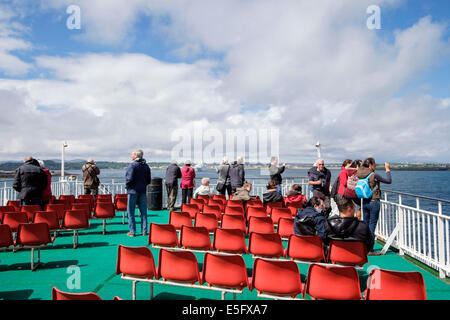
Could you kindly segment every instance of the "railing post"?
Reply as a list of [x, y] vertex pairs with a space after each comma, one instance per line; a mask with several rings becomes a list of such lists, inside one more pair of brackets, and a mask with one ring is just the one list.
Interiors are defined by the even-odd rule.
[[402, 202], [402, 197], [400, 193], [398, 196], [398, 205], [399, 203], [398, 212], [398, 219], [399, 227], [398, 245], [399, 251], [399, 255], [404, 255], [404, 249], [403, 251], [404, 241], [404, 221], [403, 208], [401, 208]]
[[439, 269], [439, 274], [440, 278], [444, 278], [446, 277], [445, 266], [445, 241], [444, 222], [444, 218], [442, 214], [442, 202], [438, 200], [438, 212], [439, 216], [437, 220], [438, 222], [438, 226], [437, 231], [438, 235], [438, 249], [439, 255], [438, 259]]

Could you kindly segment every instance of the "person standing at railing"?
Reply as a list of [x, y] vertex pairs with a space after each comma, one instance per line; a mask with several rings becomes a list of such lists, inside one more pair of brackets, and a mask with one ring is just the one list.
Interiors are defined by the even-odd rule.
[[178, 179], [182, 177], [180, 168], [178, 165], [177, 161], [173, 160], [171, 164], [168, 167], [166, 171], [165, 181], [168, 198], [168, 210], [171, 211], [174, 209], [178, 191]]
[[316, 163], [318, 167], [312, 167], [308, 172], [308, 180], [309, 178], [308, 184], [312, 186], [313, 190], [313, 196], [321, 198], [324, 200], [324, 211], [329, 214], [331, 210], [330, 188], [331, 176], [331, 172], [325, 167], [323, 159], [318, 159]]
[[143, 157], [143, 150], [138, 149], [133, 151], [131, 155], [132, 162], [128, 166], [126, 170], [126, 186], [128, 195], [127, 208], [129, 231], [127, 235], [134, 238], [136, 232], [135, 215], [135, 208], [137, 203], [141, 216], [141, 227], [142, 235], [147, 235], [147, 187], [151, 181], [151, 172], [150, 168]]
[[366, 158], [361, 167], [358, 169], [357, 176], [360, 179], [364, 179], [371, 175], [368, 179], [370, 188], [373, 192], [372, 197], [368, 199], [363, 199], [363, 219], [368, 225], [373, 238], [375, 238], [375, 231], [379, 216], [380, 208], [380, 202], [381, 196], [380, 183], [392, 184], [390, 169], [390, 165], [385, 162], [386, 179], [377, 173], [375, 173], [376, 169], [376, 164], [374, 158]]
[[47, 178], [47, 186], [44, 190], [42, 196], [42, 210], [45, 210], [45, 206], [49, 203], [51, 198], [52, 198], [52, 194], [51, 183], [52, 177], [51, 173], [48, 169], [44, 167], [44, 163], [42, 160], [38, 160], [40, 166], [45, 173]]
[[94, 198], [97, 196], [100, 183], [98, 176], [100, 174], [100, 170], [97, 166], [93, 158], [92, 157], [88, 159], [87, 163], [82, 166], [83, 177], [84, 183], [84, 194], [92, 194]]
[[269, 168], [270, 180], [275, 182], [277, 185], [277, 191], [278, 193], [282, 194], [281, 184], [282, 186], [282, 177], [281, 175], [284, 171], [286, 167], [286, 163], [283, 163], [281, 167], [278, 167], [278, 158], [274, 156], [274, 157], [271, 158], [271, 162], [269, 166]]
[[195, 186], [195, 178], [196, 176], [195, 171], [191, 166], [191, 162], [192, 161], [189, 160], [185, 161], [185, 165], [181, 171], [181, 179], [182, 199], [182, 203], [189, 203], [190, 200], [193, 196], [193, 189]]
[[236, 191], [238, 187], [239, 188], [243, 186], [245, 179], [245, 173], [243, 163], [243, 158], [241, 157], [236, 161], [235, 161], [231, 164], [229, 172], [231, 188], [233, 195]]
[[216, 172], [220, 175], [217, 181], [216, 190], [221, 193], [219, 194], [225, 195], [225, 193], [228, 193], [228, 198], [232, 194], [232, 190], [230, 178], [230, 164], [229, 166], [228, 161], [225, 157], [218, 168], [216, 168]]
[[16, 172], [13, 184], [13, 188], [19, 193], [18, 198], [20, 201], [20, 205], [38, 205], [42, 206], [42, 195], [47, 186], [48, 182], [47, 176], [40, 166], [38, 161], [29, 156], [24, 159], [24, 164], [19, 167]]

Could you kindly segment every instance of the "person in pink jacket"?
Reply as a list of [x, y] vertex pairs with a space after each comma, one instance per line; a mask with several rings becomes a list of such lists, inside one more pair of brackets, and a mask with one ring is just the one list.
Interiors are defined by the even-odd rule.
[[184, 167], [182, 168], [181, 173], [182, 177], [181, 178], [182, 200], [182, 203], [189, 203], [190, 200], [193, 196], [193, 191], [195, 184], [195, 171], [191, 166], [191, 161], [187, 160]]

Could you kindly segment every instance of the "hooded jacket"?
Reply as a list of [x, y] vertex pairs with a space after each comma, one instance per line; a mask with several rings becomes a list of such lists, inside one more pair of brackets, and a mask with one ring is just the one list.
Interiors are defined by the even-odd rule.
[[339, 175], [339, 187], [337, 193], [339, 195], [345, 196], [348, 198], [357, 198], [354, 190], [347, 189], [347, 184], [348, 178], [356, 174], [357, 174], [357, 170], [352, 169], [348, 170], [344, 167], [342, 167], [340, 172]]
[[263, 194], [263, 203], [264, 205], [269, 202], [283, 202], [283, 198], [281, 194], [280, 193], [275, 191], [271, 191]]
[[369, 228], [365, 222], [359, 220], [355, 217], [346, 217], [337, 216], [327, 219], [325, 226], [328, 239], [341, 240], [356, 241], [360, 241], [365, 242], [368, 251], [371, 251], [373, 249], [374, 241], [371, 235]]
[[16, 172], [13, 184], [13, 188], [18, 192], [19, 192], [18, 199], [22, 200], [27, 199], [38, 198], [42, 199], [42, 195], [47, 186], [48, 182], [47, 176], [40, 166], [38, 160], [32, 159], [27, 161], [16, 170]]
[[285, 203], [286, 206], [291, 203], [294, 204], [300, 204], [300, 205], [307, 201], [306, 197], [300, 192], [293, 190], [291, 190], [286, 194]]
[[242, 186], [245, 180], [244, 174], [243, 165], [237, 163], [237, 161], [234, 161], [231, 165], [229, 172], [230, 182], [232, 189], [237, 189], [237, 188]]
[[181, 170], [181, 188], [184, 189], [193, 189], [194, 187], [194, 180], [196, 176], [195, 171], [191, 166], [184, 166]]
[[178, 185], [178, 178], [181, 178], [182, 176], [180, 167], [176, 164], [172, 163], [174, 164], [169, 165], [167, 169], [166, 170], [165, 182], [166, 186], [170, 187], [174, 187]]
[[126, 189], [129, 194], [141, 194], [147, 192], [147, 186], [151, 181], [151, 171], [149, 167], [146, 163], [145, 159], [138, 158], [129, 164], [126, 170]]

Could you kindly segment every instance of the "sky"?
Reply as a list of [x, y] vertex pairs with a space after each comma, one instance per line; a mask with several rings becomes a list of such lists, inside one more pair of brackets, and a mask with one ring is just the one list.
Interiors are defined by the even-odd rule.
[[[281, 162], [302, 163], [314, 162], [317, 155], [315, 144], [320, 140], [322, 157], [330, 162], [373, 156], [379, 162], [450, 162], [450, 1], [382, 0], [234, 0], [218, 1], [196, 0], [0, 0], [0, 160], [21, 160], [28, 155], [43, 159], [61, 158], [62, 142], [67, 141], [66, 160], [93, 157], [97, 160], [127, 161], [134, 149], [141, 148], [147, 161], [191, 160], [217, 162], [224, 156], [233, 159], [242, 154], [247, 162], [264, 162], [272, 155], [278, 155]], [[379, 16], [367, 9], [374, 5], [379, 8]], [[75, 6], [79, 11], [67, 10]]]

